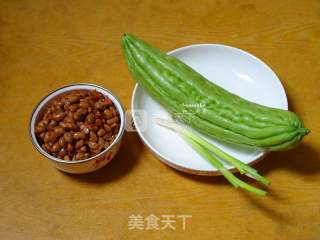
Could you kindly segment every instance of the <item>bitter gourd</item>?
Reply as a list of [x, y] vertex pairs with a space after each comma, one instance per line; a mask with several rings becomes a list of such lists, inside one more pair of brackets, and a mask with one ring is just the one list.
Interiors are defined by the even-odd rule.
[[209, 136], [229, 142], [273, 151], [280, 150], [286, 150], [294, 146], [301, 141], [304, 135], [308, 134], [309, 130], [305, 128], [301, 119], [293, 112], [264, 106], [248, 101], [236, 95], [229, 92], [217, 85], [211, 82], [178, 59], [159, 50], [130, 34], [125, 34], [122, 38], [122, 46], [124, 54], [129, 70], [135, 79], [150, 95], [170, 112], [175, 117], [199, 131]]

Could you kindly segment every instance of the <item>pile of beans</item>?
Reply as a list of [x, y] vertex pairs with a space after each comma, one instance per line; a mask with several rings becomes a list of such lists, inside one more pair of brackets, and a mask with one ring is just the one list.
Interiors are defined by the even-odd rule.
[[65, 160], [79, 160], [89, 158], [98, 154], [109, 146], [113, 142], [119, 131], [119, 115], [112, 101], [107, 97], [95, 90], [74, 90], [58, 97], [52, 103], [45, 111], [43, 116], [35, 126], [35, 130], [38, 141], [44, 150], [53, 156]]

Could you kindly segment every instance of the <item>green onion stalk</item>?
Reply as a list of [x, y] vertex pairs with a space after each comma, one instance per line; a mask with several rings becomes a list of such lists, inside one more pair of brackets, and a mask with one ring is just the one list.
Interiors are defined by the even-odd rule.
[[266, 178], [260, 175], [257, 170], [228, 154], [191, 131], [174, 122], [163, 119], [157, 118], [156, 121], [157, 124], [172, 130], [180, 134], [187, 143], [198, 153], [204, 158], [210, 162], [235, 188], [242, 188], [246, 190], [263, 196], [267, 194], [267, 192], [250, 185], [237, 178], [233, 173], [224, 167], [224, 165], [216, 158], [218, 157], [224, 160], [233, 166], [238, 169], [241, 174], [246, 174], [255, 179], [259, 182], [265, 185], [269, 185], [270, 181]]

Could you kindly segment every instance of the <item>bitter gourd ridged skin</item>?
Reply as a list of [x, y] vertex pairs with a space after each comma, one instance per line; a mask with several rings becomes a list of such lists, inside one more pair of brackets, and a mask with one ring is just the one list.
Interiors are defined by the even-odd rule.
[[129, 70], [133, 76], [153, 98], [166, 108], [175, 117], [199, 131], [205, 134], [228, 142], [275, 151], [278, 150], [286, 150], [294, 146], [301, 141], [302, 137], [310, 131], [305, 128], [300, 118], [293, 112], [268, 107], [253, 103], [227, 91], [209, 81], [191, 68], [179, 60], [153, 47], [129, 34], [125, 34], [122, 38], [122, 46], [124, 54]]

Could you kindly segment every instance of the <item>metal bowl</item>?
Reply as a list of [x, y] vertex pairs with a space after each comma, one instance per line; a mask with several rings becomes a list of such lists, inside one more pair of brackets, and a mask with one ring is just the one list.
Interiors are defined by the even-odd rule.
[[[29, 132], [31, 140], [36, 149], [51, 162], [54, 166], [60, 170], [65, 172], [78, 174], [91, 172], [101, 168], [111, 161], [117, 153], [119, 149], [125, 128], [125, 117], [124, 110], [120, 102], [116, 96], [108, 90], [96, 85], [90, 84], [80, 83], [78, 84], [74, 84], [62, 87], [50, 93], [41, 100], [34, 109], [31, 116], [29, 127]], [[95, 90], [101, 93], [111, 99], [119, 113], [120, 119], [120, 128], [115, 140], [111, 143], [109, 147], [100, 153], [95, 156], [86, 159], [74, 161], [69, 161], [60, 159], [53, 156], [49, 154], [40, 146], [36, 137], [35, 130], [36, 125], [43, 115], [45, 110], [49, 107], [54, 100], [61, 95], [74, 90]]]

